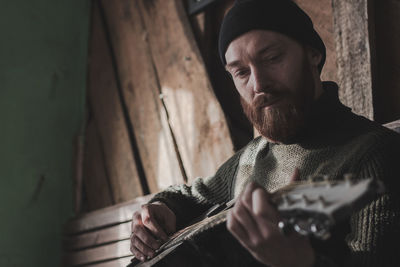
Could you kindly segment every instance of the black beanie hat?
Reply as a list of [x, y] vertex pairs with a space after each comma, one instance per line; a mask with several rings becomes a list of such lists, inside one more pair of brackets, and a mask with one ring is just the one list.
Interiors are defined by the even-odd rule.
[[226, 65], [225, 53], [230, 43], [239, 36], [254, 29], [275, 31], [290, 37], [303, 44], [307, 44], [316, 49], [321, 53], [322, 57], [319, 67], [320, 73], [326, 59], [326, 49], [322, 40], [313, 27], [313, 24], [309, 16], [302, 10], [291, 0], [236, 0], [234, 5], [229, 11], [223, 20], [219, 36], [219, 52], [223, 65]]

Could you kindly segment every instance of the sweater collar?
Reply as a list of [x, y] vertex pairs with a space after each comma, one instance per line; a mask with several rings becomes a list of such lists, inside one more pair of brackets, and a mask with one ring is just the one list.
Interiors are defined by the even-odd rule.
[[344, 113], [350, 112], [350, 109], [341, 103], [338, 96], [338, 85], [334, 82], [323, 82], [323, 87], [324, 91], [320, 97], [312, 104], [305, 128], [299, 136], [297, 143], [303, 146], [314, 146], [326, 142], [326, 137], [331, 135], [337, 127]]
[[327, 81], [322, 83], [324, 91], [319, 98], [313, 102], [309, 111], [309, 114], [305, 125], [302, 131], [300, 132], [291, 145], [299, 145], [306, 147], [323, 145], [326, 141], [325, 137], [329, 136], [335, 129], [340, 121], [340, 117], [343, 117], [343, 112], [349, 112], [350, 109], [341, 103], [338, 96], [338, 86], [335, 82]]

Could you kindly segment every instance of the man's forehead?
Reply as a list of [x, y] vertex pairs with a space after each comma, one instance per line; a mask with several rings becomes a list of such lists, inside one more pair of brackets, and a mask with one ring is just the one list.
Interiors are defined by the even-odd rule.
[[284, 46], [288, 42], [289, 38], [279, 33], [271, 31], [263, 30], [253, 30], [242, 35], [237, 38], [231, 42], [225, 54], [227, 66], [243, 57], [243, 54], [252, 53], [250, 54], [258, 55], [269, 51], [279, 47]]

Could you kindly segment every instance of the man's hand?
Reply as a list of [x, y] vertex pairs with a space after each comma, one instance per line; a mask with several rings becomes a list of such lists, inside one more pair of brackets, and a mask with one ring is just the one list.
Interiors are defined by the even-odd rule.
[[270, 266], [277, 267], [313, 266], [315, 258], [314, 252], [307, 238], [303, 237], [296, 233], [292, 233], [286, 236], [281, 233], [278, 226], [279, 218], [278, 212], [270, 202], [271, 195], [262, 188], [254, 183], [250, 183], [246, 188], [239, 198], [234, 207], [229, 213], [227, 219], [227, 228], [244, 247], [259, 261]]
[[132, 234], [131, 235], [131, 251], [135, 256], [137, 258], [142, 261], [154, 257], [156, 251], [167, 239], [169, 234], [176, 232], [176, 216], [163, 202], [155, 202], [153, 203], [143, 205], [140, 211], [134, 212], [131, 227]]

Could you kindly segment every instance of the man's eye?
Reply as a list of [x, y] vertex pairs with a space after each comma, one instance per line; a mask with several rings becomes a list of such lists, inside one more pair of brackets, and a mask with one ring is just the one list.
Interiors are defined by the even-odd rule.
[[239, 71], [235, 71], [234, 74], [235, 77], [242, 78], [246, 77], [248, 72], [245, 70], [237, 70]]
[[281, 57], [281, 54], [275, 54], [277, 55], [273, 55], [265, 59], [266, 62], [274, 62], [278, 61]]

